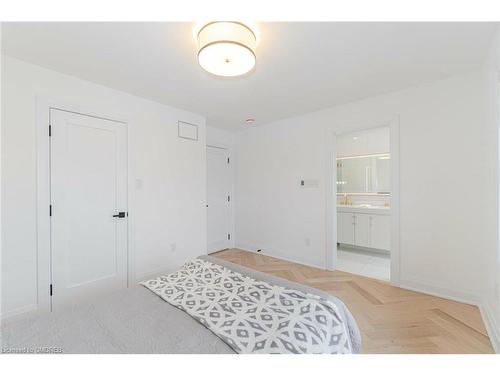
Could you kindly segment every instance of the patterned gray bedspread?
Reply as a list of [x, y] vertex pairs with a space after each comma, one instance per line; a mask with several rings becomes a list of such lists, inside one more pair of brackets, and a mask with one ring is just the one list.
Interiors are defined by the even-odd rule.
[[333, 353], [338, 354], [359, 352], [360, 341], [359, 332], [351, 315], [340, 301], [334, 298], [325, 298], [302, 288], [295, 288], [265, 281], [262, 277], [252, 278], [242, 269], [243, 273], [238, 272], [234, 265], [224, 264], [209, 257], [201, 257], [187, 263], [178, 271], [141, 283], [170, 304], [184, 311], [210, 330], [238, 353]]
[[[228, 354], [236, 351], [204, 326], [180, 309], [163, 300], [149, 290], [140, 285], [135, 285], [130, 288], [120, 290], [66, 309], [54, 312], [35, 312], [14, 318], [1, 320], [0, 343], [2, 351], [15, 349], [60, 348], [63, 353], [175, 353], [180, 354], [221, 353]], [[209, 256], [203, 256], [199, 258], [226, 267], [256, 280], [264, 281], [275, 286], [280, 286], [319, 296], [334, 303], [340, 318], [347, 327], [352, 349], [356, 354], [360, 350], [360, 334], [354, 319], [342, 301], [327, 293], [274, 276], [256, 271]]]

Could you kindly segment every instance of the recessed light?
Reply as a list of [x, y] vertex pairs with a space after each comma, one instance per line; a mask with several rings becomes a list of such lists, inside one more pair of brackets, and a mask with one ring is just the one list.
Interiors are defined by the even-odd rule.
[[358, 140], [358, 137], [354, 136], [356, 137], [353, 137], [353, 140]]
[[253, 118], [249, 118], [244, 121], [248, 124], [251, 124], [255, 122], [255, 119]]

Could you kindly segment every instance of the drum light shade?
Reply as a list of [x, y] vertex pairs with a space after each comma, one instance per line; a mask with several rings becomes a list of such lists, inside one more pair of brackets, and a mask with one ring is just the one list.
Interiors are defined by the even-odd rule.
[[198, 33], [198, 60], [201, 67], [212, 74], [220, 76], [230, 77], [242, 75], [248, 72], [255, 66], [256, 60], [255, 50], [256, 48], [256, 36], [250, 28], [242, 23], [229, 21], [210, 22], [202, 27]]

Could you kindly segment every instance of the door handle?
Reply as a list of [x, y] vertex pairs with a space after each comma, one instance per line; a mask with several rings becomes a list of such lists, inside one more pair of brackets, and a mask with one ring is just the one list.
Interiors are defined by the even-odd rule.
[[126, 212], [119, 212], [118, 214], [114, 215], [113, 216], [113, 217], [118, 218], [124, 218], [128, 215], [127, 214]]

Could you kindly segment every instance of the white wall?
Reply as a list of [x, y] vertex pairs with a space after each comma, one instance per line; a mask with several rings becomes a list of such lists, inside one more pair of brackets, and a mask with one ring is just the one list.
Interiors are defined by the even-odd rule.
[[[345, 132], [383, 125], [398, 116], [400, 120], [400, 208], [401, 284], [467, 300], [475, 300], [481, 291], [481, 271], [487, 266], [484, 254], [496, 248], [496, 129], [485, 121], [483, 102], [485, 95], [480, 71], [467, 74], [389, 94], [355, 102], [299, 117], [284, 120], [238, 133], [236, 141], [238, 153], [236, 181], [236, 193], [239, 198], [236, 211], [236, 245], [249, 249], [263, 248], [262, 252], [325, 267], [325, 218], [326, 196], [325, 185], [328, 132]], [[318, 189], [300, 189], [297, 182], [302, 178], [318, 179], [320, 183]]]
[[[261, 249], [264, 253], [320, 267], [324, 266], [325, 258], [325, 193], [324, 189], [325, 159], [325, 124], [309, 116], [304, 116], [250, 129], [237, 134], [236, 147], [237, 158], [235, 183], [236, 189], [236, 247], [251, 250]], [[318, 179], [320, 183], [318, 188], [300, 188], [300, 179]]]
[[[1, 318], [2, 304], [2, 251], [2, 216], [1, 214], [2, 210], [2, 203], [3, 199], [2, 184], [2, 172], [3, 165], [2, 167], [1, 156], [0, 159], [0, 316]], [[3, 141], [2, 137], [3, 129], [3, 120], [1, 104], [2, 102], [2, 94], [0, 89], [0, 156], [2, 155], [2, 145]], [[2, 63], [3, 56], [0, 52], [0, 87], [1, 89], [2, 79], [2, 69], [1, 69], [3, 62]], [[2, 46], [2, 24], [0, 21], [0, 51]], [[1, 343], [2, 339], [0, 334], [0, 345]], [[0, 326], [2, 324], [0, 318]]]
[[218, 147], [225, 148], [230, 150], [234, 148], [234, 133], [230, 132], [210, 126], [206, 126], [206, 144], [212, 146]]
[[[205, 120], [200, 116], [140, 98], [26, 63], [4, 56], [2, 89], [3, 93], [2, 162], [3, 203], [2, 212], [2, 312], [4, 317], [37, 307], [37, 240], [36, 203], [37, 191], [35, 110], [37, 97], [43, 97], [66, 104], [87, 109], [92, 113], [113, 114], [125, 119], [130, 123], [131, 159], [131, 169], [142, 183], [142, 187], [134, 189], [135, 200], [129, 208], [131, 222], [134, 226], [133, 243], [136, 279], [179, 266], [186, 260], [206, 253], [206, 213], [205, 209], [206, 183]], [[200, 125], [198, 142], [177, 138], [177, 119]], [[170, 249], [175, 242], [176, 252]]]
[[[495, 134], [492, 129], [491, 136], [497, 143], [494, 156], [497, 160], [496, 170], [492, 171], [492, 175], [497, 179], [497, 192], [496, 196], [491, 198], [491, 204], [497, 206], [497, 217], [495, 223], [497, 230], [497, 237], [500, 232], [498, 217], [498, 206], [500, 203], [498, 199], [499, 190], [498, 179], [500, 164], [498, 149], [500, 143], [498, 138], [499, 134], [498, 129], [500, 125], [500, 31], [497, 32], [492, 42], [483, 71], [484, 86], [486, 94], [485, 111], [489, 128], [497, 130]], [[497, 241], [497, 246], [485, 253], [485, 260], [486, 268], [480, 272], [484, 277], [483, 282], [482, 305], [486, 316], [490, 337], [497, 351], [500, 352], [500, 251]]]
[[390, 128], [387, 126], [376, 128], [339, 134], [336, 139], [336, 149], [337, 157], [341, 157], [365, 155], [373, 154], [390, 153]]

